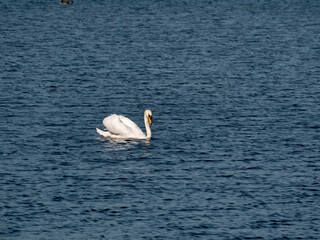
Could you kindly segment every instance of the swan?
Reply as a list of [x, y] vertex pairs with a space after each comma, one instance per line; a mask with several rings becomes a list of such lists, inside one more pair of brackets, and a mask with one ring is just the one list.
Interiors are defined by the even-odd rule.
[[107, 131], [103, 131], [97, 128], [96, 129], [97, 133], [105, 137], [111, 138], [126, 139], [150, 139], [152, 135], [151, 133], [150, 124], [152, 124], [152, 114], [151, 110], [145, 110], [144, 115], [144, 119], [146, 130], [147, 135], [145, 135], [139, 127], [132, 121], [128, 118], [120, 115], [113, 114], [105, 118], [104, 117], [103, 123], [106, 128], [105, 130], [109, 130]]

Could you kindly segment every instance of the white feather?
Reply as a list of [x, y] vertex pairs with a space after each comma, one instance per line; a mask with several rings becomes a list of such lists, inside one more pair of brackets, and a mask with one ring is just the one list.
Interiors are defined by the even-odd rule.
[[123, 116], [114, 114], [105, 118], [103, 121], [104, 126], [105, 126], [108, 131], [108, 132], [103, 131], [97, 128], [97, 132], [101, 135], [105, 137], [116, 138], [124, 138], [129, 139], [127, 138], [140, 139], [150, 139], [151, 137], [151, 131], [150, 126], [148, 120], [148, 118], [152, 116], [152, 112], [150, 110], [146, 110], [144, 116], [145, 120], [145, 124], [147, 132], [147, 136], [143, 133], [141, 129], [132, 121], [128, 118]]

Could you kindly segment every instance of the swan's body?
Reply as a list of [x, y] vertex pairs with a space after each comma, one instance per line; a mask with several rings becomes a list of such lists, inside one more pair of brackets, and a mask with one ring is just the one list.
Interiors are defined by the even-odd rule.
[[123, 116], [114, 114], [104, 119], [103, 122], [104, 125], [108, 131], [103, 131], [97, 128], [96, 129], [99, 134], [105, 137], [111, 138], [132, 139], [150, 139], [152, 135], [151, 132], [150, 125], [152, 122], [152, 113], [149, 109], [144, 112], [144, 119], [147, 135], [145, 135], [139, 127], [132, 121], [130, 119]]

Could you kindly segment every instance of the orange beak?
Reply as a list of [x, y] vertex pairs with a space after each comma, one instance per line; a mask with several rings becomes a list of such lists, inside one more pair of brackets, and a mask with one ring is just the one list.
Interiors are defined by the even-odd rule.
[[148, 119], [150, 124], [152, 124], [152, 117], [149, 116]]

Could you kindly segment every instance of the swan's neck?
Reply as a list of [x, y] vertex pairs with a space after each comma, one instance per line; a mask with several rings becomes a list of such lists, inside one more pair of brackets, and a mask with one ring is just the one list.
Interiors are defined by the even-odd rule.
[[151, 139], [152, 133], [151, 134], [151, 129], [149, 124], [148, 117], [146, 116], [144, 116], [144, 120], [146, 129], [147, 136], [146, 139]]

